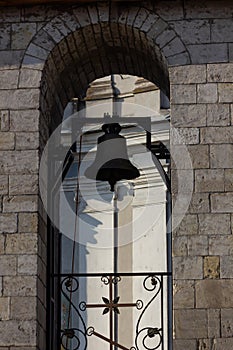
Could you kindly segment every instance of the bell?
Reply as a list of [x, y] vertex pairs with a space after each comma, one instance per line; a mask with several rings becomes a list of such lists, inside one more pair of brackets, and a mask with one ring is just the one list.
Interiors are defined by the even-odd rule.
[[96, 157], [94, 163], [90, 167], [86, 169], [85, 174], [86, 178], [95, 179], [101, 181], [108, 181], [110, 185], [112, 193], [114, 190], [114, 186], [116, 182], [123, 179], [130, 180], [136, 178], [140, 176], [138, 169], [129, 161], [128, 156], [126, 144], [126, 139], [118, 133], [121, 131], [121, 126], [117, 123], [113, 123], [111, 124], [104, 124], [101, 129], [106, 133], [99, 137], [98, 141]]

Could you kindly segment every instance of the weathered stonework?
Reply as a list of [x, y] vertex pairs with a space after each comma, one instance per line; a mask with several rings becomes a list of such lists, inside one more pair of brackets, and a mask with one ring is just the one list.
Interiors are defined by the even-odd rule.
[[[203, 0], [180, 2], [159, 1], [137, 2], [116, 2], [109, 12], [109, 3], [81, 4], [56, 6], [9, 7], [1, 8], [0, 15], [0, 244], [0, 350], [45, 350], [46, 312], [46, 224], [38, 207], [38, 179], [39, 157], [54, 125], [58, 124], [66, 103], [97, 77], [111, 74], [112, 70], [142, 76], [154, 82], [167, 93], [171, 92], [171, 146], [177, 154], [178, 164], [172, 164], [173, 176], [177, 175], [177, 170], [190, 170], [190, 165], [185, 162], [178, 148], [185, 144], [190, 155], [193, 170], [194, 192], [189, 208], [181, 223], [173, 232], [174, 276], [174, 349], [204, 350], [231, 350], [233, 346], [232, 320], [233, 306], [232, 302], [233, 202], [233, 148], [232, 144], [233, 110], [233, 74], [232, 1], [219, 2]], [[174, 200], [177, 193], [177, 183], [173, 181]], [[185, 196], [187, 189], [185, 182], [181, 187]], [[107, 55], [103, 47], [108, 47]], [[69, 79], [72, 75], [72, 85]]]

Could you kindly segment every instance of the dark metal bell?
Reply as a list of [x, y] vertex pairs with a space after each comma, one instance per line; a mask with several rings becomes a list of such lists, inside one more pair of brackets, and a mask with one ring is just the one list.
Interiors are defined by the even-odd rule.
[[121, 126], [117, 123], [113, 123], [111, 124], [104, 124], [101, 129], [106, 133], [99, 137], [98, 140], [97, 151], [95, 160], [91, 166], [85, 170], [85, 175], [87, 178], [94, 179], [102, 181], [108, 181], [111, 187], [111, 191], [114, 192], [114, 186], [117, 181], [125, 179], [128, 180], [134, 179], [140, 176], [139, 170], [129, 161], [127, 150], [126, 139], [118, 133], [121, 131]]

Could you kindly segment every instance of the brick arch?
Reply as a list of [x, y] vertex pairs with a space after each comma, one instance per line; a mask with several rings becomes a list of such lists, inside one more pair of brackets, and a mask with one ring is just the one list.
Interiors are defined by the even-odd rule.
[[22, 61], [21, 69], [32, 66], [43, 71], [41, 89], [42, 94], [41, 109], [48, 110], [42, 106], [52, 103], [57, 113], [62, 114], [64, 107], [71, 98], [80, 94], [93, 79], [112, 73], [125, 73], [143, 76], [155, 83], [169, 96], [169, 89], [168, 65], [185, 64], [191, 63], [188, 52], [182, 41], [173, 29], [171, 29], [168, 23], [155, 13], [143, 7], [124, 6], [114, 3], [109, 9], [109, 5], [101, 3], [96, 5], [83, 6], [77, 7], [54, 18], [49, 22], [37, 33], [28, 46]]

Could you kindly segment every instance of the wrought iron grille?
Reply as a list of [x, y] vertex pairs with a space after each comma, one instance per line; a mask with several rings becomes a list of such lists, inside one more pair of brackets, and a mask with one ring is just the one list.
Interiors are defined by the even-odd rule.
[[[90, 338], [97, 338], [103, 342], [103, 349], [105, 343], [110, 350], [116, 349], [131, 350], [154, 350], [158, 349], [163, 350], [168, 349], [164, 342], [169, 342], [166, 336], [167, 332], [167, 323], [169, 315], [164, 314], [165, 304], [167, 297], [167, 283], [170, 273], [144, 272], [146, 273], [98, 274], [65, 274], [55, 275], [55, 278], [59, 279], [61, 295], [71, 308], [72, 321], [67, 323], [61, 329], [60, 340], [62, 349], [69, 350], [84, 350], [89, 349]], [[128, 310], [133, 309], [136, 311], [135, 322], [133, 329], [133, 343], [129, 346], [121, 342], [121, 335], [119, 332], [120, 315], [123, 309]], [[139, 299], [124, 301], [120, 291], [119, 285], [130, 279], [131, 281], [139, 279], [143, 291]], [[101, 282], [104, 287], [101, 291], [104, 295], [96, 301], [83, 300], [80, 291], [86, 284], [88, 279], [95, 289], [96, 281]], [[108, 323], [108, 331], [104, 334], [99, 330], [100, 323], [95, 324], [89, 321], [88, 313], [89, 309], [98, 314], [104, 321]], [[126, 334], [128, 329], [125, 329]]]

